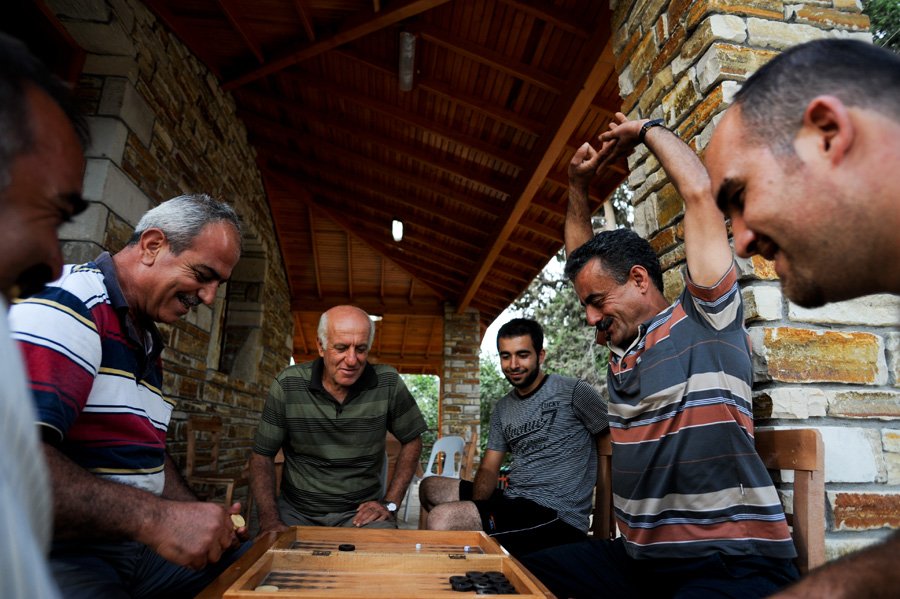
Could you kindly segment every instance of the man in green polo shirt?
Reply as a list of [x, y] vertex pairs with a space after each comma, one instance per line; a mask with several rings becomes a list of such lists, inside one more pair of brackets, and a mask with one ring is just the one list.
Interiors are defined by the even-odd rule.
[[[374, 336], [374, 324], [365, 312], [353, 306], [337, 306], [325, 312], [320, 319], [317, 338], [320, 359], [289, 367], [279, 374], [271, 386], [258, 428], [251, 460], [251, 487], [258, 506], [260, 533], [284, 530], [288, 525], [396, 528], [396, 509], [405, 494], [421, 454], [421, 434], [427, 427], [418, 406], [395, 369], [383, 364], [368, 364], [367, 358]], [[391, 481], [381, 480], [385, 467], [385, 439], [388, 430], [401, 442], [401, 448]], [[280, 449], [284, 452], [285, 464], [280, 497], [275, 497], [274, 458]]]

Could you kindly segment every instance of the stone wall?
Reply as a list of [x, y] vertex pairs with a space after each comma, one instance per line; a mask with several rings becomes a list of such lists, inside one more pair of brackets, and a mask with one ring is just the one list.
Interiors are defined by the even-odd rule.
[[[812, 426], [821, 429], [826, 449], [827, 517], [827, 550], [829, 559], [883, 536], [888, 528], [900, 527], [900, 333], [900, 302], [897, 297], [875, 296], [806, 311], [784, 299], [770, 263], [758, 258], [739, 262], [749, 330], [753, 339], [755, 370], [754, 402], [757, 426]], [[867, 19], [856, 0], [824, 0], [790, 3], [773, 0], [742, 0], [734, 3], [717, 0], [613, 0], [614, 49], [624, 110], [630, 117], [661, 118], [697, 151], [702, 153], [722, 112], [743, 80], [778, 52], [797, 43], [825, 37], [846, 37], [870, 40]], [[662, 259], [667, 297], [671, 300], [683, 290], [683, 203], [654, 158], [642, 146], [629, 160], [631, 171], [628, 183], [635, 191], [635, 228], [649, 240]]]
[[[168, 346], [164, 354], [164, 392], [178, 402], [169, 431], [170, 450], [178, 463], [183, 465], [185, 446], [183, 424], [190, 413], [215, 413], [226, 423], [221, 459], [223, 468], [238, 471], [245, 465], [269, 383], [289, 361], [292, 325], [287, 282], [262, 183], [243, 124], [236, 118], [233, 98], [221, 90], [214, 76], [137, 0], [47, 0], [48, 5], [78, 44], [88, 52], [77, 92], [88, 115], [94, 143], [88, 151], [84, 195], [91, 202], [88, 211], [60, 231], [67, 261], [91, 260], [102, 248], [114, 252], [123, 247], [143, 212], [162, 201], [184, 193], [204, 192], [233, 204], [245, 224], [244, 255], [229, 284], [212, 307], [201, 306], [175, 325], [161, 327]], [[241, 340], [253, 337], [259, 342], [252, 348], [240, 345]]]
[[448, 305], [445, 307], [444, 326], [444, 341], [441, 409], [439, 425], [440, 435], [459, 435], [468, 441], [473, 427], [480, 435], [480, 360], [479, 355], [481, 336], [478, 311], [470, 309], [458, 315], [454, 306]]

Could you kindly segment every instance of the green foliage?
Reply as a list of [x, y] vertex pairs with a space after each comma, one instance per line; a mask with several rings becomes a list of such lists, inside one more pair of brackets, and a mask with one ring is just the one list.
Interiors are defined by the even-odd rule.
[[864, 3], [863, 12], [870, 18], [873, 37], [875, 44], [900, 53], [900, 3], [896, 0], [869, 0]]
[[546, 269], [539, 274], [520, 298], [512, 306], [526, 317], [536, 319], [544, 327], [546, 356], [544, 367], [545, 371], [584, 379], [597, 388], [604, 387], [608, 349], [594, 344], [594, 330], [586, 325], [584, 311], [571, 284], [562, 273], [563, 257], [561, 252], [555, 258], [558, 268]]
[[490, 415], [497, 402], [508, 393], [511, 387], [500, 371], [498, 365], [490, 356], [482, 354], [480, 358], [480, 399], [481, 421], [481, 432], [479, 440], [480, 455], [484, 454], [490, 426]]
[[427, 460], [437, 436], [439, 405], [439, 378], [432, 375], [412, 375], [404, 374], [400, 376], [416, 401], [429, 429], [422, 435], [423, 445], [422, 455], [423, 460]]

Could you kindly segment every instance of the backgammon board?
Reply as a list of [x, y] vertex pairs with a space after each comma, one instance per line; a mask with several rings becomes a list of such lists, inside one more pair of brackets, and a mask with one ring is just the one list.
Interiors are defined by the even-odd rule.
[[205, 599], [216, 597], [267, 599], [313, 598], [342, 599], [462, 598], [485, 594], [505, 594], [531, 599], [552, 597], [549, 591], [495, 541], [482, 532], [336, 528], [318, 527], [294, 527], [278, 535], [272, 534], [257, 541], [252, 548], [197, 597]]

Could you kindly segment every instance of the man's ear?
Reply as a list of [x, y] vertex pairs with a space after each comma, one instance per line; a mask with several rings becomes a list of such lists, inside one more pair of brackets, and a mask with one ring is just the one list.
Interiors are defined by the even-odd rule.
[[538, 358], [539, 366], [543, 365], [545, 359], [546, 353], [545, 349], [541, 349], [541, 350], [538, 354]]
[[795, 150], [804, 163], [815, 157], [823, 158], [833, 165], [837, 165], [843, 160], [853, 144], [855, 136], [855, 129], [847, 106], [839, 99], [833, 96], [824, 95], [811, 99], [804, 112], [802, 125], [794, 142]]
[[159, 228], [147, 228], [141, 235], [138, 244], [142, 263], [148, 266], [152, 265], [158, 257], [160, 252], [167, 244], [167, 240], [165, 234]]
[[646, 293], [652, 283], [650, 279], [649, 274], [643, 266], [637, 265], [633, 265], [629, 273], [630, 279], [636, 284], [642, 293]]
[[317, 346], [320, 357], [324, 357], [325, 353], [325, 350], [317, 336], [316, 341]]

